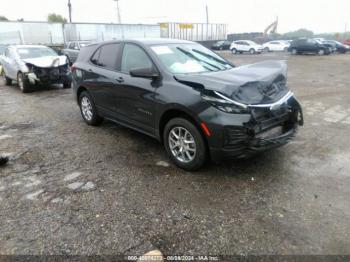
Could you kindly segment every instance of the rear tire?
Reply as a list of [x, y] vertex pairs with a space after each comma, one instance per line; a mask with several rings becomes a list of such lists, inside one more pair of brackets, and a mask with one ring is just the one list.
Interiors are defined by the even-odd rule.
[[28, 80], [23, 73], [19, 72], [17, 76], [17, 82], [18, 86], [22, 92], [22, 93], [26, 93], [31, 92], [31, 86]]
[[183, 118], [174, 118], [169, 121], [166, 125], [164, 129], [163, 138], [165, 148], [169, 156], [176, 165], [181, 168], [185, 170], [192, 171], [200, 169], [205, 163], [207, 159], [208, 152], [205, 141], [202, 135], [195, 125], [189, 121]]
[[88, 125], [97, 126], [101, 124], [103, 120], [103, 118], [99, 116], [94, 102], [91, 96], [87, 91], [84, 91], [80, 94], [79, 99], [79, 105], [81, 112], [81, 114], [84, 120]]
[[237, 54], [237, 50], [238, 49], [235, 48], [231, 49], [232, 54]]
[[293, 48], [291, 51], [291, 52], [293, 55], [297, 55], [298, 53], [297, 49]]
[[324, 49], [320, 49], [318, 52], [318, 54], [323, 56], [324, 54], [325, 56], [325, 50]]
[[269, 47], [267, 47], [263, 50], [268, 53], [269, 51], [270, 53], [270, 51]]

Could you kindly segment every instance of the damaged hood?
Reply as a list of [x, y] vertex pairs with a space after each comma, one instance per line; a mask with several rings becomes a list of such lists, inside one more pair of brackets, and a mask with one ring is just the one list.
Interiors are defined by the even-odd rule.
[[258, 63], [234, 68], [229, 70], [187, 75], [176, 75], [175, 79], [180, 82], [203, 91], [216, 91], [238, 102], [246, 104], [264, 104], [276, 102], [288, 93], [288, 89], [286, 85], [287, 66], [285, 61], [267, 61]]
[[26, 59], [22, 59], [23, 62], [39, 67], [44, 68], [56, 67], [64, 65], [68, 63], [67, 58], [66, 56], [47, 56], [43, 57]]

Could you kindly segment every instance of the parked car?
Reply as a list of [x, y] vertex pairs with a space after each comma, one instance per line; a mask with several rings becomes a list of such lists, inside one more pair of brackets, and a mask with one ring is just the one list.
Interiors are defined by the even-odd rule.
[[326, 42], [326, 40], [320, 40], [320, 38], [315, 38], [315, 40], [317, 43], [322, 45], [328, 48], [329, 48], [329, 49], [331, 53], [335, 53], [337, 52], [337, 48], [335, 43], [330, 42]]
[[7, 48], [1, 62], [3, 66], [4, 74], [6, 81], [6, 85], [11, 85], [13, 80], [17, 81], [18, 85], [23, 93], [32, 91], [36, 84], [63, 84], [64, 88], [71, 88], [71, 76], [67, 58], [64, 56], [58, 56], [54, 50], [45, 46], [35, 45], [14, 45]]
[[350, 46], [350, 39], [348, 39], [344, 41], [343, 44], [346, 45]]
[[91, 43], [91, 41], [74, 41], [70, 42], [67, 42], [62, 50], [62, 54], [67, 56], [68, 59], [71, 64], [75, 62], [81, 49], [82, 48]]
[[265, 43], [262, 45], [265, 52], [278, 51], [283, 51], [287, 52], [290, 45], [287, 41], [271, 41], [266, 43]]
[[233, 54], [241, 53], [245, 52], [249, 52], [250, 54], [261, 53], [263, 52], [263, 46], [256, 43], [252, 41], [248, 40], [241, 40], [239, 41], [235, 41], [231, 43], [230, 49]]
[[334, 40], [326, 40], [321, 43], [326, 44], [330, 44], [334, 46], [335, 47], [335, 51], [339, 53], [343, 53], [343, 54], [349, 51], [350, 51], [350, 46], [348, 45], [346, 45]]
[[0, 76], [4, 75], [3, 74], [3, 67], [1, 63], [2, 60], [5, 53], [5, 51], [7, 47], [6, 45], [0, 45]]
[[331, 53], [331, 49], [317, 42], [317, 41], [313, 39], [302, 38], [300, 39], [294, 40], [291, 44], [288, 50], [290, 52], [295, 55], [295, 54], [299, 54], [312, 53], [322, 55], [328, 55]]
[[214, 50], [229, 50], [231, 43], [230, 41], [220, 41], [216, 42], [214, 45], [213, 44], [211, 48]]
[[209, 157], [215, 161], [227, 158], [244, 158], [266, 150], [284, 145], [295, 135], [298, 125], [302, 125], [303, 121], [301, 106], [286, 85], [287, 65], [282, 61], [270, 61], [240, 67], [236, 67], [210, 50], [194, 42], [168, 39], [142, 39], [106, 42], [90, 45], [84, 48], [79, 55], [76, 63], [72, 66], [73, 86], [83, 119], [89, 125], [98, 125], [106, 118], [139, 131], [163, 142], [166, 150], [171, 159], [180, 167], [187, 170], [195, 170], [203, 166]]

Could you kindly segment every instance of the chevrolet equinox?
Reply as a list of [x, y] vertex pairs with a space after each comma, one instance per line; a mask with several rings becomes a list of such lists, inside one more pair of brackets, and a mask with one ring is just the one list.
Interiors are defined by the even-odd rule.
[[201, 45], [194, 42], [168, 39], [140, 39], [106, 42], [89, 45], [82, 49], [76, 62], [72, 67], [73, 85], [83, 119], [89, 125], [98, 125], [105, 118], [153, 137], [163, 143], [168, 154], [177, 166], [187, 170], [196, 170], [203, 166], [209, 157], [216, 162], [223, 159], [246, 158], [256, 153], [284, 145], [295, 135], [298, 126], [303, 124], [302, 108], [291, 91], [287, 88], [286, 81], [287, 66], [283, 61], [269, 61], [237, 67]]

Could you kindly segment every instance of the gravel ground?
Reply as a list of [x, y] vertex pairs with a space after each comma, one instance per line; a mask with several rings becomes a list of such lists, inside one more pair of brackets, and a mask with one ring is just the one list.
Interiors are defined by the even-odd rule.
[[203, 170], [193, 173], [182, 171], [170, 163], [162, 146], [157, 141], [136, 132], [107, 121], [100, 127], [89, 127], [83, 121], [71, 91], [55, 87], [45, 88], [29, 94], [23, 94], [14, 86], [5, 86], [2, 78], [0, 84], [0, 152], [10, 156], [10, 164], [0, 169], [0, 254], [76, 254], [83, 255], [106, 254], [138, 254], [157, 248], [166, 254], [283, 254], [350, 254], [350, 166], [350, 86], [350, 55], [314, 56], [290, 56], [285, 54], [236, 55], [221, 53], [238, 65], [272, 59], [287, 59], [289, 67], [289, 85], [304, 106], [305, 124], [293, 142], [279, 149], [265, 153], [249, 160], [226, 163], [218, 165], [208, 164]]

